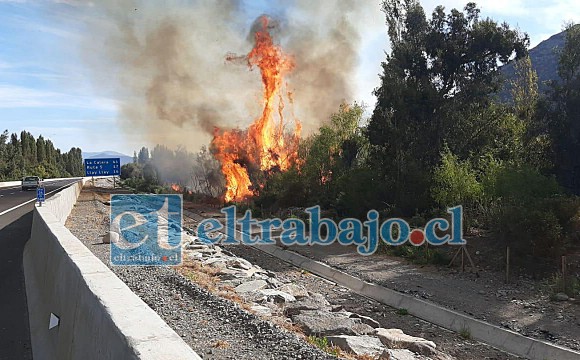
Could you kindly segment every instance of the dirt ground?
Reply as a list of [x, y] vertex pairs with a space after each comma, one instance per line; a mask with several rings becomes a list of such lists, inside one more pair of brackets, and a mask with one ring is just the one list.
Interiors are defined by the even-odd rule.
[[[413, 295], [493, 324], [504, 327], [528, 336], [550, 342], [576, 350], [580, 350], [580, 299], [570, 299], [566, 301], [551, 301], [545, 280], [539, 279], [538, 273], [530, 273], [514, 268], [508, 285], [505, 281], [505, 272], [491, 270], [502, 267], [503, 258], [492, 252], [486, 238], [468, 238], [469, 250], [476, 267], [477, 275], [467, 267], [466, 272], [461, 272], [460, 262], [458, 258], [453, 267], [415, 264], [402, 258], [383, 254], [375, 254], [369, 257], [359, 255], [353, 247], [347, 247], [337, 244], [326, 246], [296, 246], [288, 249], [323, 262], [370, 282], [376, 283], [401, 292]], [[189, 209], [204, 216], [221, 216], [218, 209], [200, 205], [188, 204]], [[545, 274], [545, 268], [540, 272]]]
[[[398, 291], [416, 296], [502, 327], [508, 328], [521, 334], [550, 342], [580, 351], [580, 302], [575, 299], [564, 301], [551, 301], [548, 293], [544, 291], [545, 285], [543, 281], [533, 280], [530, 276], [522, 275], [512, 278], [508, 285], [503, 281], [506, 274], [478, 268], [478, 276], [474, 273], [468, 272], [462, 273], [460, 269], [437, 266], [419, 266], [400, 258], [381, 254], [374, 255], [369, 258], [358, 255], [353, 248], [338, 246], [326, 246], [294, 247], [292, 250], [373, 282]], [[478, 255], [472, 254], [477, 267]]]

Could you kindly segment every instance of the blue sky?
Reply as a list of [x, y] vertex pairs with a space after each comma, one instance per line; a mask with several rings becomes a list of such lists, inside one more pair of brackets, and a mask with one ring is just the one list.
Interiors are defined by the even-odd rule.
[[[101, 89], [92, 86], [91, 71], [81, 57], [78, 47], [79, 37], [90, 36], [76, 28], [77, 21], [62, 22], [50, 14], [74, 14], [75, 0], [0, 1], [0, 132], [7, 128], [10, 132], [31, 131], [36, 137], [40, 134], [50, 139], [64, 151], [75, 145], [86, 151], [113, 150], [129, 154], [143, 145], [139, 138], [127, 138], [118, 124], [118, 101]], [[535, 1], [521, 0], [489, 0], [481, 3], [482, 14], [518, 27], [529, 34], [534, 45], [560, 31], [566, 21], [580, 21], [580, 0]], [[380, 11], [379, 0], [360, 0], [370, 8], [365, 19], [361, 19], [361, 41], [359, 63], [353, 83], [356, 101], [363, 101], [372, 108], [374, 101], [371, 90], [378, 85], [378, 75], [388, 42], [383, 15]], [[244, 4], [249, 25], [258, 14], [281, 12], [283, 1], [247, 0]], [[428, 14], [439, 3], [449, 8], [464, 6], [464, 1], [449, 0], [429, 1], [422, 2]]]

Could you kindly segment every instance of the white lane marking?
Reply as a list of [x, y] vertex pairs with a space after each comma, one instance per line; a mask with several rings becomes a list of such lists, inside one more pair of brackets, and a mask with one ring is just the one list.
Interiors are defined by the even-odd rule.
[[[0, 216], [1, 216], [16, 209], [21, 207], [31, 202], [36, 201], [36, 197], [32, 199], [27, 201], [11, 208], [6, 210], [2, 212], [0, 212]], [[61, 187], [47, 193], [44, 195], [48, 195], [55, 192], [60, 190], [74, 183], [74, 182], [65, 185]]]
[[13, 195], [15, 193], [13, 192], [8, 195]]

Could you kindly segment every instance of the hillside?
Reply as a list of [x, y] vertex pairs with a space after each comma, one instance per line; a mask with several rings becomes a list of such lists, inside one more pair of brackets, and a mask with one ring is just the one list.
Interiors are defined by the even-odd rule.
[[[540, 43], [529, 51], [532, 64], [538, 75], [538, 85], [541, 93], [545, 93], [549, 88], [547, 82], [554, 80], [559, 81], [558, 68], [559, 57], [558, 52], [565, 44], [566, 32], [564, 31], [550, 37], [550, 38]], [[499, 96], [506, 101], [510, 98], [509, 91], [509, 81], [515, 78], [515, 71], [514, 64], [510, 63], [502, 68], [501, 71], [506, 78], [506, 88]]]
[[133, 161], [133, 157], [118, 152], [112, 151], [104, 151], [100, 152], [83, 152], [82, 155], [83, 159], [102, 158], [116, 158], [116, 157], [120, 158], [121, 165], [134, 162]]

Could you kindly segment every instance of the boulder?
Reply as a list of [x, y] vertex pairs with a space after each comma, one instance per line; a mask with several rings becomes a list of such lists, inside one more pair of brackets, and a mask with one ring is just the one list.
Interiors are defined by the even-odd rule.
[[358, 336], [339, 335], [337, 336], [328, 336], [327, 339], [329, 343], [340, 348], [342, 350], [358, 356], [365, 356], [376, 357], [382, 354], [385, 349], [382, 343], [378, 338], [366, 335]]
[[569, 300], [569, 298], [567, 294], [563, 293], [557, 293], [554, 297], [555, 300], [558, 301], [565, 301]]
[[377, 321], [369, 317], [354, 313], [351, 313], [349, 317], [351, 318], [360, 319], [362, 323], [370, 326], [373, 328], [380, 328], [380, 323]]
[[229, 258], [227, 263], [228, 267], [236, 268], [244, 270], [249, 270], [253, 268], [253, 265], [248, 261], [244, 259], [231, 257], [232, 258]]
[[282, 291], [271, 289], [266, 289], [258, 291], [258, 294], [264, 297], [266, 301], [272, 301], [276, 303], [288, 303], [296, 301], [295, 297], [289, 294]]
[[111, 231], [109, 232], [103, 236], [102, 241], [102, 243], [108, 244], [112, 242], [115, 243], [119, 241], [119, 234], [116, 232]]
[[418, 356], [412, 352], [406, 349], [385, 349], [383, 353], [379, 355], [379, 360], [421, 360], [426, 358]]
[[357, 319], [352, 319], [341, 313], [335, 313], [323, 310], [305, 310], [296, 315], [292, 316], [292, 319], [295, 324], [300, 326], [307, 336], [312, 335], [322, 337], [337, 335], [359, 335], [372, 333], [373, 329], [367, 325], [363, 324]]
[[238, 293], [243, 293], [256, 292], [263, 289], [267, 287], [268, 283], [264, 280], [253, 280], [241, 284], [237, 286], [234, 290]]
[[292, 303], [287, 305], [284, 310], [284, 314], [289, 317], [298, 314], [303, 311], [314, 310], [322, 310], [331, 311], [331, 306], [330, 304], [323, 295], [316, 293], [311, 293], [311, 295], [298, 301]]
[[218, 268], [216, 274], [222, 281], [239, 279], [242, 280], [247, 279], [252, 276], [250, 275], [249, 275], [244, 271], [225, 268]]
[[[259, 272], [263, 275], [265, 280], [268, 281], [269, 285], [273, 288], [278, 288], [284, 284], [278, 280], [274, 277], [270, 276], [269, 275], [267, 272], [260, 268], [259, 267]], [[285, 292], [284, 290], [278, 289], [280, 290]]]
[[251, 310], [258, 315], [260, 315], [271, 316], [272, 312], [271, 309], [265, 306], [257, 305], [251, 306]]
[[298, 299], [304, 298], [308, 296], [308, 291], [302, 286], [294, 284], [285, 284], [276, 289], [282, 291], [291, 295]]
[[[366, 324], [362, 323], [358, 323], [354, 325], [353, 324], [352, 331], [355, 333], [359, 335], [372, 335], [374, 331], [374, 328]], [[357, 318], [355, 321], [358, 320]]]
[[427, 356], [437, 354], [435, 343], [422, 338], [410, 336], [406, 334], [400, 329], [392, 329], [376, 328], [372, 334], [379, 338], [384, 345], [392, 349], [407, 349], [415, 353]]

